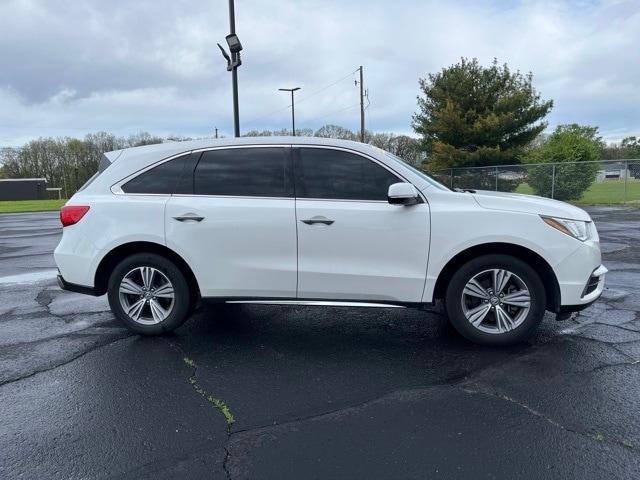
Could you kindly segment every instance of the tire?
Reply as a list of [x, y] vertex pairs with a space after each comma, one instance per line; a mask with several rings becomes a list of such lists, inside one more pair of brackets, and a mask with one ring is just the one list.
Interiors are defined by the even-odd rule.
[[470, 341], [483, 345], [504, 346], [520, 342], [528, 338], [538, 327], [544, 315], [546, 303], [545, 287], [534, 269], [520, 259], [507, 255], [493, 254], [482, 256], [467, 262], [454, 273], [447, 288], [445, 302], [450, 322], [459, 333]]
[[111, 273], [108, 283], [108, 298], [111, 309], [115, 316], [131, 330], [142, 335], [159, 335], [174, 330], [183, 324], [193, 310], [194, 303], [187, 280], [179, 268], [165, 257], [151, 253], [139, 253], [130, 256], [121, 261]]

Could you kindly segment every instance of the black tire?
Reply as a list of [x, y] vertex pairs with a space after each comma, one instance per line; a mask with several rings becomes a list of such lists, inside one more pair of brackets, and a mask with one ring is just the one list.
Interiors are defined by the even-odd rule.
[[[108, 298], [111, 309], [115, 316], [131, 330], [137, 333], [145, 335], [159, 335], [174, 330], [183, 324], [193, 310], [194, 303], [187, 280], [179, 268], [172, 262], [163, 256], [152, 253], [139, 253], [130, 256], [121, 261], [113, 270], [108, 281]], [[152, 324], [141, 323], [144, 319], [137, 321], [125, 312], [120, 299], [120, 285], [126, 275], [141, 267], [150, 267], [156, 270], [154, 277], [158, 276], [157, 271], [166, 277], [173, 287], [173, 302], [166, 318]], [[149, 306], [145, 306], [142, 310], [152, 316], [152, 313]], [[131, 295], [127, 300], [132, 297], [134, 303], [136, 295]], [[163, 298], [164, 302], [169, 301]]]
[[[545, 288], [539, 276], [531, 266], [519, 259], [508, 255], [496, 254], [482, 256], [469, 261], [460, 267], [453, 275], [447, 288], [445, 302], [447, 314], [452, 325], [461, 335], [473, 342], [485, 345], [502, 346], [514, 344], [525, 340], [537, 329], [544, 315], [546, 304]], [[488, 333], [473, 325], [466, 317], [463, 308], [463, 292], [468, 282], [477, 275], [491, 269], [503, 269], [515, 274], [525, 285], [529, 292], [530, 304], [528, 314], [522, 316], [523, 320], [512, 330], [499, 333]], [[489, 312], [485, 321], [489, 324], [483, 328], [493, 329], [498, 327], [495, 319], [495, 306]], [[477, 300], [483, 302], [491, 304], [491, 300]], [[490, 322], [495, 321], [495, 327]]]

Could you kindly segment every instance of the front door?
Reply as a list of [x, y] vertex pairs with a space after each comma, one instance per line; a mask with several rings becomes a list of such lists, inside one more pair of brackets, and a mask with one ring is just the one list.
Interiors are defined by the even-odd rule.
[[298, 299], [326, 299], [413, 302], [421, 301], [425, 279], [429, 248], [429, 205], [425, 202], [411, 206], [392, 205], [387, 202], [388, 185], [405, 181], [380, 163], [354, 152], [324, 147], [303, 147], [294, 149], [298, 248]]

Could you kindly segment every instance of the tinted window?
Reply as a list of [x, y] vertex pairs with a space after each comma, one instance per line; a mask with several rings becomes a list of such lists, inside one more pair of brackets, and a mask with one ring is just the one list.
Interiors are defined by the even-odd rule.
[[362, 156], [338, 150], [314, 148], [299, 148], [299, 159], [296, 165], [296, 195], [301, 198], [349, 199], [366, 200], [387, 200], [388, 187], [392, 184], [403, 181], [383, 167], [372, 161]]
[[173, 194], [177, 180], [181, 177], [185, 159], [190, 155], [186, 155], [161, 164], [139, 175], [122, 186], [122, 190], [126, 193], [157, 194]]
[[195, 194], [206, 195], [280, 197], [292, 197], [292, 191], [290, 179], [290, 162], [288, 158], [288, 148], [264, 148], [242, 148], [208, 151], [203, 154], [196, 168], [194, 176], [194, 186]]

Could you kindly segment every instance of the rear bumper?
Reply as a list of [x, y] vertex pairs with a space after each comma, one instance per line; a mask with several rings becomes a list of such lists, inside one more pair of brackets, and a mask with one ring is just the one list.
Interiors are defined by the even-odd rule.
[[73, 292], [78, 293], [94, 296], [100, 296], [101, 294], [96, 291], [94, 287], [85, 286], [72, 283], [65, 281], [61, 274], [57, 274], [57, 283], [61, 289]]

